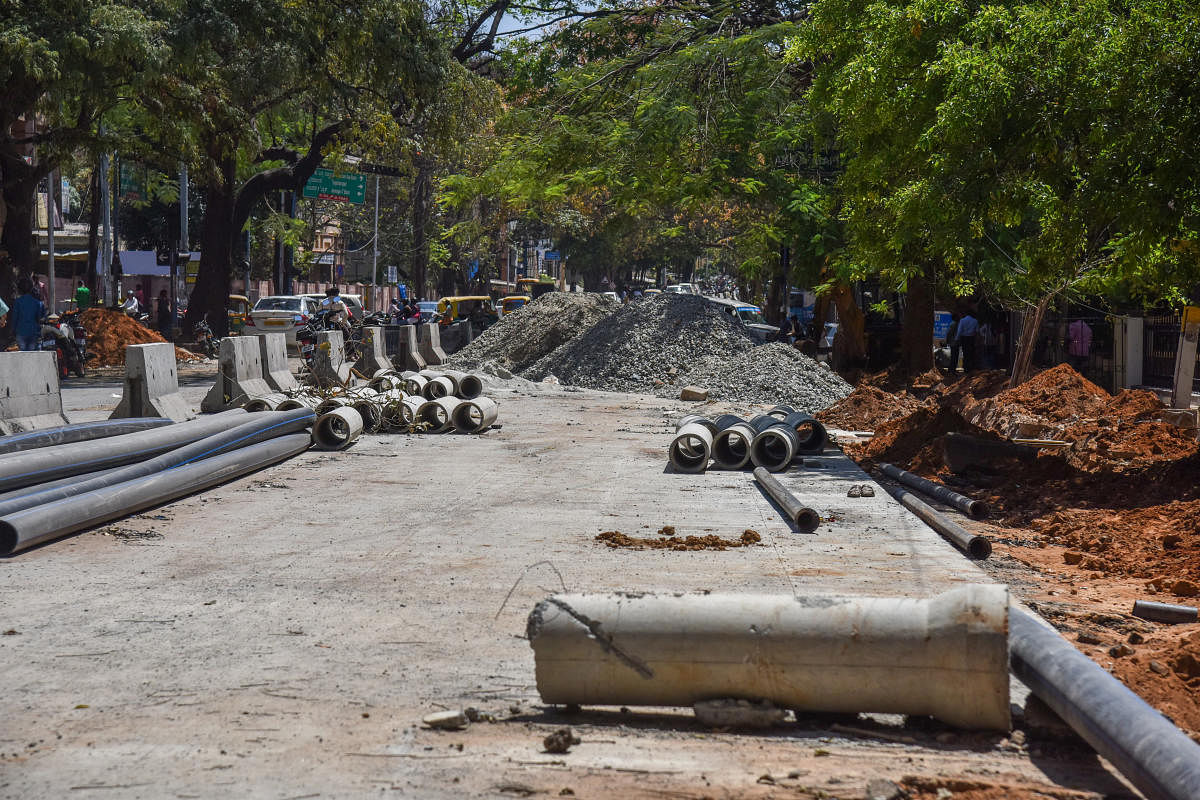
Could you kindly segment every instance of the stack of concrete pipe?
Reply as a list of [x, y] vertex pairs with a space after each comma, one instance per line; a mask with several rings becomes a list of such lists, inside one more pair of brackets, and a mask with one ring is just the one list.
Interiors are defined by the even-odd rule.
[[[314, 430], [314, 442], [318, 448], [340, 449], [349, 445], [362, 433], [419, 431], [433, 433], [457, 432], [480, 433], [495, 424], [499, 405], [493, 400], [483, 396], [483, 382], [478, 375], [451, 370], [398, 371], [382, 369], [375, 372], [367, 385], [354, 387], [336, 387], [330, 392], [319, 395], [303, 392], [255, 399], [245, 406], [250, 411], [310, 408], [319, 415]], [[350, 409], [357, 413], [357, 419], [344, 411]], [[321, 422], [329, 414], [336, 414], [326, 422]]]
[[289, 411], [268, 411], [256, 414], [236, 409], [185, 422], [162, 424], [129, 432], [98, 426], [86, 432], [100, 437], [83, 439], [79, 430], [64, 431], [62, 437], [48, 436], [26, 439], [22, 449], [0, 454], [0, 555], [7, 555], [107, 521], [118, 519], [261, 469], [307, 450], [312, 441], [307, 430], [317, 417], [310, 408]]
[[821, 424], [809, 415], [786, 406], [777, 406], [764, 415], [758, 415], [748, 420], [727, 413], [712, 419], [693, 414], [681, 418], [668, 452], [669, 463], [677, 472], [700, 473], [710, 467], [737, 471], [751, 465], [775, 472], [786, 470], [797, 458], [822, 453], [827, 440], [827, 433]]

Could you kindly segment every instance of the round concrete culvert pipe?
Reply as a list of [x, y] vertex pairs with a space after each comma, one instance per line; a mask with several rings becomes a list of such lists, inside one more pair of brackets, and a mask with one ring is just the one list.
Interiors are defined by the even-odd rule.
[[735, 470], [745, 467], [750, 461], [750, 447], [756, 433], [747, 422], [733, 415], [721, 415], [715, 420], [718, 430], [713, 440], [712, 456], [714, 468]]
[[986, 502], [968, 497], [941, 485], [890, 464], [881, 462], [877, 465], [884, 475], [956, 509], [975, 519], [981, 519], [988, 516], [990, 509]]
[[439, 376], [428, 381], [423, 388], [422, 393], [427, 400], [436, 400], [440, 398], [455, 397], [454, 384], [450, 378], [443, 376]]
[[537, 687], [544, 703], [617, 706], [689, 706], [701, 700], [725, 698], [767, 699], [779, 707], [818, 712], [867, 712], [929, 715], [962, 728], [1009, 730], [1008, 593], [1004, 585], [964, 585], [928, 599], [726, 594], [638, 595], [560, 595], [539, 602], [529, 617], [526, 633], [535, 655]]
[[428, 400], [418, 408], [416, 421], [429, 426], [428, 433], [444, 433], [453, 429], [453, 418], [455, 410], [463, 401], [455, 397], [441, 397], [434, 400]]
[[415, 373], [407, 374], [404, 378], [403, 390], [410, 395], [424, 396], [424, 389], [429, 380], [425, 377]]
[[289, 398], [285, 395], [281, 393], [273, 393], [265, 396], [252, 398], [243, 404], [243, 408], [250, 413], [279, 410], [281, 405], [286, 402]]
[[718, 432], [718, 427], [715, 421], [710, 418], [700, 415], [688, 414], [681, 417], [678, 422], [676, 428], [677, 432], [681, 430], [689, 424], [699, 424], [704, 426], [714, 435]]
[[393, 390], [403, 389], [405, 381], [398, 375], [392, 372], [386, 372], [381, 370], [368, 382], [368, 387], [378, 392], [385, 392]]
[[349, 406], [359, 413], [363, 422], [363, 429], [365, 433], [375, 433], [379, 431], [383, 420], [383, 407], [375, 398], [361, 398], [356, 400]]
[[315, 447], [321, 450], [340, 450], [349, 447], [363, 432], [363, 418], [353, 407], [346, 406], [337, 408], [319, 416], [314, 424], [312, 431], [312, 440]]
[[422, 369], [417, 373], [428, 381], [432, 381], [440, 377], [447, 377], [450, 381], [454, 390], [451, 394], [456, 394], [457, 390], [457, 382], [454, 378], [450, 377], [445, 370]]
[[408, 395], [404, 397], [398, 410], [402, 421], [409, 425], [415, 424], [419, 418], [420, 408], [427, 402], [422, 397], [414, 395]]
[[498, 405], [488, 397], [477, 397], [469, 400], [465, 399], [454, 409], [452, 420], [454, 428], [458, 431], [466, 433], [478, 433], [484, 431], [496, 421], [498, 412]]
[[783, 420], [790, 414], [796, 413], [796, 409], [788, 405], [776, 405], [767, 411], [765, 415], [773, 417], [779, 420]]
[[671, 443], [668, 453], [670, 465], [679, 473], [701, 473], [706, 469], [711, 458], [713, 442], [713, 434], [710, 427], [698, 421], [693, 421], [682, 426]]
[[751, 459], [755, 466], [764, 468], [772, 472], [781, 472], [789, 467], [799, 451], [799, 437], [794, 428], [777, 420], [774, 425], [767, 426], [755, 435], [750, 448]]
[[825, 427], [810, 415], [803, 412], [794, 412], [784, 417], [784, 423], [792, 427], [797, 433], [799, 440], [798, 453], [814, 455], [823, 452], [828, 436]]
[[18, 452], [50, 446], [86, 441], [137, 432], [174, 424], [172, 419], [152, 417], [117, 419], [89, 422], [23, 432], [0, 437], [0, 454]]
[[470, 400], [481, 396], [483, 392], [483, 382], [477, 375], [451, 370], [443, 370], [443, 376], [452, 380], [456, 387], [455, 395], [465, 400]]
[[315, 410], [318, 405], [322, 402], [321, 398], [311, 395], [304, 395], [293, 396], [280, 403], [275, 410], [282, 411], [306, 408]]

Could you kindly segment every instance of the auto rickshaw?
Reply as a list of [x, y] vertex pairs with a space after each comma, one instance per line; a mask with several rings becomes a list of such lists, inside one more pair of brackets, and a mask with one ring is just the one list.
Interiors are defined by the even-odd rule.
[[532, 298], [527, 295], [510, 295], [501, 299], [501, 312], [504, 317], [525, 306]]
[[227, 311], [229, 333], [233, 334], [242, 334], [251, 305], [248, 297], [241, 295], [230, 295], [229, 300], [229, 307]]

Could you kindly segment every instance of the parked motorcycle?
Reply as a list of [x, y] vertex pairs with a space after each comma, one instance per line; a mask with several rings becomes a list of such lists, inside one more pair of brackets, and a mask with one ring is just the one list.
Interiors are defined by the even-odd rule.
[[206, 319], [200, 319], [194, 326], [194, 335], [200, 350], [209, 358], [217, 358], [219, 353], [220, 338], [214, 336], [213, 332], [208, 324]]
[[41, 351], [55, 352], [60, 378], [67, 378], [72, 371], [78, 377], [84, 377], [84, 363], [75, 341], [73, 329], [68, 325], [63, 324], [60, 318], [52, 315], [42, 326]]
[[85, 365], [88, 360], [96, 356], [87, 350], [87, 332], [81, 320], [79, 309], [63, 312], [60, 316], [60, 329], [65, 331], [73, 339], [80, 362]]
[[329, 330], [342, 330], [344, 335], [344, 352], [347, 361], [357, 361], [362, 351], [362, 324], [350, 324], [349, 328], [343, 328], [333, 317], [329, 309], [319, 309], [309, 319], [307, 324], [296, 332], [298, 348], [305, 364], [311, 371], [318, 333]]

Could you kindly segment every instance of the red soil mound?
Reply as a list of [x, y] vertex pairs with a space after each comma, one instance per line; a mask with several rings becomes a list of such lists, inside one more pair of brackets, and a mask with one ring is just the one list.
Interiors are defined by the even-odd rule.
[[[94, 308], [83, 312], [80, 317], [88, 337], [88, 351], [96, 355], [88, 364], [96, 366], [119, 366], [125, 364], [125, 347], [129, 345], [162, 342], [166, 341], [160, 334], [145, 327], [123, 313], [106, 309]], [[202, 357], [176, 346], [176, 361], [202, 361]]]

